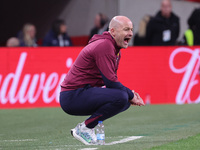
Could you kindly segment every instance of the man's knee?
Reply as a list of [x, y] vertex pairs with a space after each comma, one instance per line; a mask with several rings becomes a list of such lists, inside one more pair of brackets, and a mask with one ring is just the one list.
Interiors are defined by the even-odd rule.
[[123, 107], [127, 105], [128, 101], [128, 95], [125, 91], [119, 90], [116, 94], [116, 96], [115, 94], [116, 99], [114, 103], [116, 104], [114, 105], [117, 105], [121, 107]]

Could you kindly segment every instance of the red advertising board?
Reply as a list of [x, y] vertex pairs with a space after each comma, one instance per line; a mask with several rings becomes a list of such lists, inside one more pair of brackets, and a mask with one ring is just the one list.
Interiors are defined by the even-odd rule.
[[[199, 71], [200, 65], [200, 47], [130, 47], [126, 49], [122, 49], [122, 56], [119, 67], [118, 74], [119, 80], [126, 86], [140, 93], [141, 97], [148, 103], [155, 104], [175, 104], [196, 103], [200, 103], [200, 83], [199, 85], [200, 77]], [[60, 84], [81, 50], [83, 48], [81, 47], [54, 48], [43, 47], [39, 48], [0, 48], [0, 108], [21, 108], [44, 107], [50, 107], [59, 106], [59, 100]]]

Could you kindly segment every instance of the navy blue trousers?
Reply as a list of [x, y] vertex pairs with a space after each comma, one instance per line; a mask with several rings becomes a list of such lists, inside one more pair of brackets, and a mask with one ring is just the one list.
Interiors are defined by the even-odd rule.
[[61, 107], [67, 114], [74, 115], [82, 116], [91, 115], [88, 119], [85, 120], [85, 123], [88, 128], [94, 128], [98, 123], [98, 121], [103, 121], [129, 108], [130, 104], [128, 100], [128, 94], [124, 91], [117, 89], [106, 88], [92, 87], [88, 85], [86, 87], [77, 89], [77, 90], [68, 91], [64, 91], [60, 93], [60, 103]]

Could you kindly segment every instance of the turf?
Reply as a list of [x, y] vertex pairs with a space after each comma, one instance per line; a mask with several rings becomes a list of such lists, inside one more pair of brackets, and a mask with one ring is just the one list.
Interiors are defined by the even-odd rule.
[[71, 116], [66, 114], [59, 108], [50, 108], [28, 109], [16, 109], [0, 110], [0, 149], [18, 149], [23, 150], [30, 149], [50, 149], [54, 150], [57, 149], [62, 150], [66, 149], [75, 150], [87, 148], [96, 148], [99, 150], [132, 150], [134, 149], [139, 150], [150, 149], [154, 150], [161, 149], [199, 149], [200, 145], [200, 104], [192, 104], [188, 105], [150, 105], [142, 107], [131, 107], [126, 111], [104, 122], [106, 135], [106, 142], [116, 141], [129, 136], [143, 136], [142, 138], [124, 143], [121, 144], [100, 146], [86, 146], [73, 138], [70, 134], [70, 129], [75, 127], [77, 123], [82, 122], [87, 116], [83, 117], [77, 116]]
[[150, 150], [160, 150], [164, 149], [177, 150], [196, 150], [200, 149], [200, 134], [196, 134], [198, 135], [194, 136], [184, 139], [179, 140], [175, 142], [171, 142], [171, 143], [160, 146], [154, 147]]

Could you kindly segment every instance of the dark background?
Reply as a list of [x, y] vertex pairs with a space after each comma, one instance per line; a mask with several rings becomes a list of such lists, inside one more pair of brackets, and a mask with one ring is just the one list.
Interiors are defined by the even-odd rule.
[[32, 23], [36, 26], [37, 32], [37, 38], [38, 40], [42, 39], [48, 30], [50, 29], [52, 21], [56, 19], [66, 6], [70, 0], [19, 0], [1, 0], [0, 9], [0, 46], [5, 46], [7, 39], [14, 36], [17, 36], [17, 34], [22, 28], [25, 23]]

